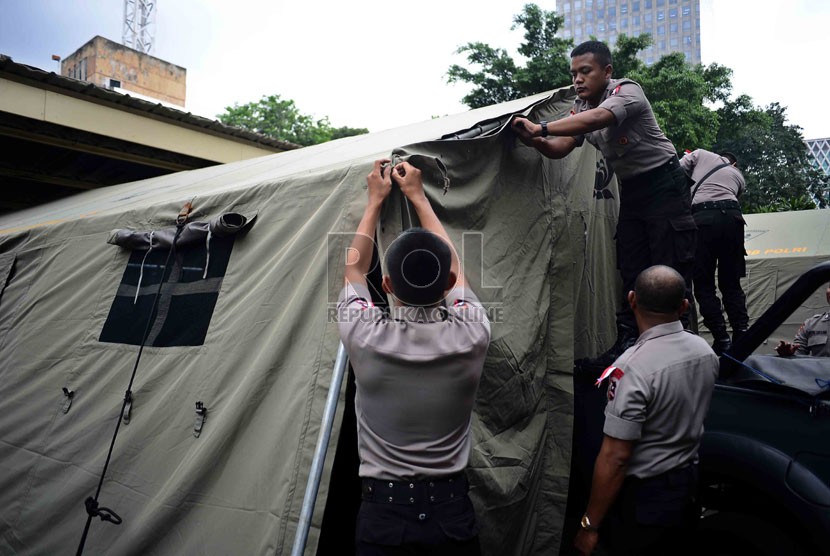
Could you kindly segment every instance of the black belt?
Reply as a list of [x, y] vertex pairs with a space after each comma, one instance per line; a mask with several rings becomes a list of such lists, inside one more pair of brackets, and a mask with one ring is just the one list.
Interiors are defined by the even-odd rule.
[[407, 505], [416, 504], [424, 502], [437, 503], [465, 496], [470, 488], [464, 473], [439, 478], [405, 481], [393, 481], [380, 479], [362, 478], [362, 499], [371, 502]]
[[692, 213], [703, 210], [714, 210], [735, 209], [740, 210], [740, 204], [738, 201], [730, 200], [722, 200], [718, 201], [709, 201], [693, 204], [691, 208]]

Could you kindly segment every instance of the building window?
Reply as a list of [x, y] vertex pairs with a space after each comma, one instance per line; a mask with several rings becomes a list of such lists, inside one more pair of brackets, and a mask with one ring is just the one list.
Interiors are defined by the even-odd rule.
[[653, 16], [651, 12], [647, 12], [644, 16], [644, 20], [645, 26], [650, 27], [651, 27]]
[[616, 0], [606, 0], [607, 5], [610, 6], [615, 6], [616, 4]]
[[594, 13], [593, 11], [589, 11], [585, 13], [585, 15], [586, 21], [590, 22], [594, 21]]
[[657, 7], [661, 7], [665, 5], [665, 0], [656, 0], [656, 5]]
[[604, 17], [604, 10], [601, 9], [597, 11], [597, 20], [602, 20]]
[[620, 11], [621, 14], [627, 14], [628, 12], [628, 6], [626, 3], [622, 3], [620, 7], [621, 8]]
[[597, 8], [598, 8], [602, 9], [604, 6], [604, 0], [597, 0]]
[[579, 25], [582, 23], [582, 13], [576, 13], [575, 16], [575, 22], [578, 26]]
[[654, 57], [652, 56], [648, 56], [646, 59], [646, 63], [647, 65], [651, 65], [654, 61]]
[[659, 43], [659, 48], [661, 51], [665, 51], [666, 49], [666, 41], [664, 40], [660, 40]]
[[670, 40], [670, 45], [673, 49], [677, 47], [678, 45], [678, 38], [676, 37], [671, 37]]
[[659, 10], [657, 13], [657, 20], [659, 21], [663, 21], [665, 18], [665, 14], [663, 10]]
[[585, 33], [589, 35], [593, 33], [593, 25], [589, 24], [588, 23], [585, 27]]
[[609, 31], [613, 31], [616, 30], [617, 26], [616, 22], [615, 21], [611, 21], [608, 23], [608, 27]]
[[678, 24], [676, 23], [671, 23], [670, 26], [670, 33], [677, 33], [678, 31]]
[[585, 0], [585, 8], [588, 9], [592, 8], [593, 6], [593, 0]]
[[669, 11], [669, 17], [672, 18], [676, 18], [678, 14], [677, 9], [675, 8], [671, 8]]
[[684, 44], [689, 45], [693, 44], [692, 43], [692, 38], [690, 35], [686, 35], [685, 37], [684, 35]]
[[582, 5], [581, 0], [575, 0], [574, 3], [574, 11], [579, 11], [582, 9]]
[[638, 0], [636, 0], [632, 2], [632, 8], [631, 6], [632, 12], [636, 13], [640, 11], [640, 1]]
[[665, 25], [658, 25], [657, 28], [657, 34], [661, 36], [664, 35], [665, 35]]
[[604, 33], [606, 31], [606, 27], [605, 24], [601, 23], [598, 26], [598, 30], [600, 33]]
[[110, 78], [109, 81], [110, 88], [120, 88], [121, 84], [120, 80], [118, 80]]
[[608, 10], [608, 18], [611, 19], [615, 19], [616, 17], [616, 9], [613, 7], [609, 7]]
[[684, 19], [682, 23], [682, 29], [685, 31], [690, 31], [691, 29], [691, 21], [687, 19]]
[[652, 7], [652, 0], [643, 0], [644, 4], [644, 9], [651, 9]]
[[565, 2], [563, 6], [563, 12], [567, 13], [571, 11], [571, 6], [570, 2]]
[[638, 28], [640, 25], [640, 17], [639, 15], [636, 15], [632, 16], [632, 25], [633, 27]]
[[688, 6], [684, 6], [682, 9], [682, 15], [685, 16], [689, 16], [691, 13], [691, 8]]
[[628, 19], [627, 17], [623, 17], [620, 21], [620, 28], [625, 29], [629, 28], [628, 27]]

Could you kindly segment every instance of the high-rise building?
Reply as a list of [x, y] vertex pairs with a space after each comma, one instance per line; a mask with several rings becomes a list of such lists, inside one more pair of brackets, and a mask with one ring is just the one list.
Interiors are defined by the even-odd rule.
[[61, 62], [61, 72], [63, 76], [89, 82], [101, 87], [132, 95], [161, 101], [176, 106], [184, 107], [186, 94], [186, 69], [97, 35]]
[[814, 166], [826, 175], [830, 176], [830, 138], [821, 138], [819, 139], [809, 139], [805, 141], [807, 145], [809, 157]]
[[651, 33], [654, 44], [637, 56], [647, 64], [652, 64], [664, 55], [674, 52], [683, 52], [687, 61], [694, 64], [701, 63], [700, 32], [700, 0], [556, 0], [556, 11], [566, 19], [560, 33], [565, 38], [572, 38], [577, 45], [593, 36], [613, 47], [619, 35], [636, 36], [642, 33]]

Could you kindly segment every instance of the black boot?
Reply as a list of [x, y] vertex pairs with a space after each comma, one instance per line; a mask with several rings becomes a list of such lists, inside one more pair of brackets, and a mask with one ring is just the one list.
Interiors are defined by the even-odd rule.
[[710, 328], [714, 340], [712, 346], [712, 348], [716, 355], [720, 356], [725, 352], [730, 350], [732, 346], [732, 342], [726, 329], [725, 325]]
[[634, 345], [638, 337], [638, 333], [636, 329], [621, 323], [617, 323], [617, 338], [615, 342], [607, 351], [595, 358], [587, 359], [582, 361], [582, 367], [603, 370], [609, 366], [625, 351], [630, 347]]

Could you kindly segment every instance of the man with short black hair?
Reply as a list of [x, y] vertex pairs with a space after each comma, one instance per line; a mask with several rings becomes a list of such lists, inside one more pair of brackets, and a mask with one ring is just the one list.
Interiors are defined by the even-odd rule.
[[[687, 290], [686, 298], [691, 300], [691, 281], [697, 228], [691, 215], [688, 182], [678, 160], [675, 148], [661, 130], [640, 85], [630, 79], [612, 79], [611, 52], [603, 42], [586, 41], [571, 51], [571, 73], [577, 97], [570, 116], [556, 121], [534, 123], [523, 117], [513, 119], [512, 128], [523, 142], [551, 159], [563, 158], [586, 140], [599, 149], [620, 180], [620, 210], [616, 236], [617, 264], [623, 280], [623, 293], [632, 290], [637, 274], [653, 264], [664, 264], [674, 268], [683, 275]], [[635, 341], [637, 332], [634, 316], [627, 304], [617, 313], [617, 342], [593, 363], [601, 368], [609, 364]], [[688, 315], [681, 318], [687, 324]]]
[[718, 370], [718, 358], [703, 339], [684, 330], [678, 318], [688, 309], [683, 277], [670, 267], [657, 265], [644, 270], [637, 278], [628, 300], [636, 319], [640, 335], [635, 345], [630, 348], [607, 369], [597, 382], [609, 379], [603, 442], [596, 459], [590, 497], [575, 544], [581, 554], [590, 554], [597, 545], [601, 526], [604, 544], [616, 555], [660, 555], [693, 553], [691, 532], [699, 517], [695, 496], [697, 488], [697, 454]]
[[[693, 289], [704, 324], [712, 334], [714, 342], [712, 346], [716, 354], [720, 355], [731, 348], [732, 342], [738, 338], [747, 330], [749, 321], [745, 297], [740, 281], [746, 274], [744, 239], [745, 220], [742, 215], [739, 199], [745, 188], [744, 177], [737, 167], [737, 159], [734, 154], [728, 152], [717, 154], [704, 149], [698, 149], [683, 156], [680, 162], [681, 166], [694, 182], [692, 189], [692, 214], [698, 229], [698, 236], [693, 275]], [[733, 333], [732, 340], [728, 333], [723, 313], [725, 308]], [[717, 285], [723, 299], [723, 305], [717, 295], [715, 284], [717, 270]]]
[[[416, 555], [479, 556], [478, 528], [464, 473], [471, 449], [471, 416], [490, 337], [489, 323], [474, 293], [467, 288], [457, 256], [448, 236], [425, 195], [420, 171], [406, 161], [389, 168], [389, 160], [378, 160], [367, 178], [369, 200], [346, 260], [346, 285], [339, 299], [340, 334], [355, 374], [356, 390], [355, 403], [363, 496], [356, 527], [356, 549], [358, 556]], [[366, 280], [374, 249], [374, 234], [383, 202], [390, 192], [393, 179], [414, 208], [422, 227], [404, 232], [390, 245], [386, 257], [388, 275], [383, 276], [382, 287], [395, 301], [391, 316], [372, 304]]]

